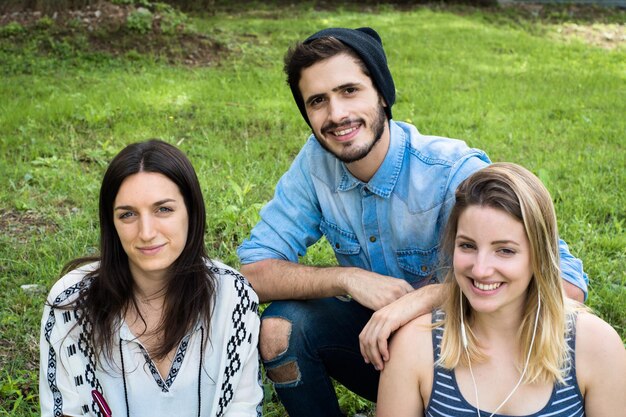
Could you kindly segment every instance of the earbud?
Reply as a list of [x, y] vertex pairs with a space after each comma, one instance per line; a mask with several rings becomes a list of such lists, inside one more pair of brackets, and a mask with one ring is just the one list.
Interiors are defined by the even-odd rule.
[[466, 351], [468, 347], [468, 341], [465, 328], [464, 321], [463, 300], [463, 294], [461, 290], [459, 288], [460, 298], [459, 296], [460, 302], [460, 308], [461, 330], [461, 334], [463, 346]]
[[464, 324], [462, 324], [461, 331], [461, 333], [463, 346], [466, 350], [468, 347], [468, 342], [467, 338]]
[[[537, 302], [538, 302], [536, 315], [535, 320], [537, 322], [538, 322], [541, 306], [541, 298], [539, 288], [537, 290], [538, 294], [538, 298]], [[536, 331], [536, 325], [535, 327], [534, 334]]]

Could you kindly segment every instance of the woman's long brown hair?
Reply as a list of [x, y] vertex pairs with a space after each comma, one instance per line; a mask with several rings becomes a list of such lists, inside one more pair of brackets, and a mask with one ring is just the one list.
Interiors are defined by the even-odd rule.
[[204, 337], [208, 338], [210, 322], [215, 298], [216, 281], [207, 265], [208, 259], [204, 242], [206, 223], [205, 207], [198, 179], [192, 165], [185, 155], [175, 147], [157, 139], [131, 144], [122, 150], [110, 163], [102, 181], [99, 200], [100, 240], [100, 256], [80, 259], [69, 262], [63, 269], [65, 273], [88, 261], [99, 260], [99, 266], [85, 277], [91, 281], [79, 295], [71, 307], [77, 309], [80, 322], [91, 325], [91, 342], [97, 357], [102, 353], [111, 360], [115, 343], [114, 336], [121, 323], [121, 319], [129, 309], [135, 309], [143, 320], [136, 304], [134, 281], [129, 268], [127, 255], [123, 249], [113, 221], [113, 203], [122, 183], [127, 177], [140, 172], [150, 172], [164, 175], [178, 186], [188, 212], [189, 224], [187, 240], [184, 249], [179, 257], [169, 268], [161, 323], [154, 332], [159, 335], [159, 343], [150, 353], [153, 358], [161, 359], [178, 346], [183, 337], [199, 322], [205, 327]]

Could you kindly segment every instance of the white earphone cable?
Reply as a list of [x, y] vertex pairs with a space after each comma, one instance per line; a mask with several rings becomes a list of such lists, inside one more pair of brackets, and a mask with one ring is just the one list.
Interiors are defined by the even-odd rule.
[[[541, 305], [540, 293], [538, 291], [538, 303], [536, 317], [535, 317], [533, 333], [529, 349], [524, 366], [523, 371], [516, 385], [510, 393], [490, 415], [489, 417], [493, 417], [500, 409], [512, 396], [520, 386], [526, 373], [535, 340]], [[475, 379], [471, 365], [471, 362], [468, 350], [468, 341], [466, 335], [464, 320], [463, 316], [464, 316], [462, 300], [462, 293], [460, 290], [461, 324], [461, 329], [463, 345], [467, 356], [469, 369], [474, 388], [476, 402], [477, 416], [480, 417], [480, 409], [478, 391], [477, 385]]]

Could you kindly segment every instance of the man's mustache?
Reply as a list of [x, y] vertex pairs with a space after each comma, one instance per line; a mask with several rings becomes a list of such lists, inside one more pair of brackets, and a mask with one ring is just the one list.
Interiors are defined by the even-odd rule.
[[323, 134], [325, 134], [329, 132], [327, 131], [338, 130], [342, 128], [348, 127], [353, 124], [365, 124], [364, 120], [359, 118], [360, 119], [349, 119], [345, 120], [340, 123], [328, 122], [322, 127], [321, 132]]

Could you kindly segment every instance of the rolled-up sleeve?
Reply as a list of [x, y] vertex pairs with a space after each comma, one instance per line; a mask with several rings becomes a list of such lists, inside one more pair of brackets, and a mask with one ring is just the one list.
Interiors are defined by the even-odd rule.
[[584, 294], [584, 299], [587, 300], [588, 294], [588, 286], [589, 280], [587, 275], [583, 269], [583, 264], [581, 260], [573, 256], [570, 252], [567, 244], [561, 239], [559, 239], [559, 245], [560, 265], [562, 278], [582, 290]]
[[267, 259], [279, 259], [297, 262], [299, 257], [305, 255], [307, 247], [319, 240], [321, 236], [320, 226], [321, 218], [321, 212], [312, 179], [307, 155], [309, 146], [305, 145], [296, 158], [287, 172], [282, 176], [277, 185], [272, 200], [264, 206], [260, 213], [261, 220], [253, 229], [249, 238], [242, 243], [237, 250], [241, 264], [248, 264]]

